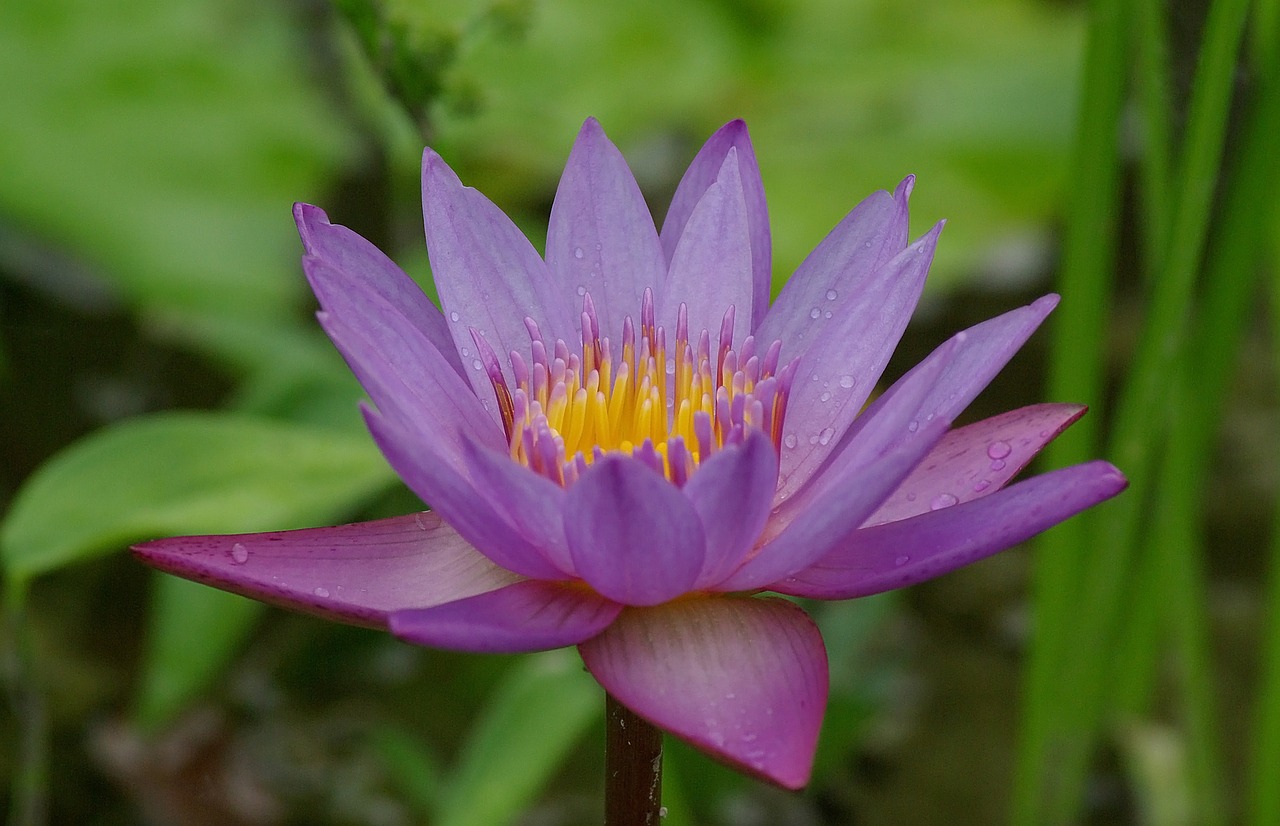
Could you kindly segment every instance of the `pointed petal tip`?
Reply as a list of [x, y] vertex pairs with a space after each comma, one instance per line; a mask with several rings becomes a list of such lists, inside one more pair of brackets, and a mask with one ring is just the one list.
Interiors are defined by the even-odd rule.
[[895, 189], [893, 196], [895, 200], [909, 200], [915, 186], [916, 178], [915, 174], [907, 174]]

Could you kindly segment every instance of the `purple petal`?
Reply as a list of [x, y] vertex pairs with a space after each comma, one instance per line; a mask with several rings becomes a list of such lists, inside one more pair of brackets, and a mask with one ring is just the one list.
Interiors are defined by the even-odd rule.
[[176, 575], [276, 605], [358, 625], [385, 628], [388, 613], [406, 608], [436, 605], [499, 589], [520, 579], [480, 554], [435, 514], [427, 512], [344, 526], [240, 535], [177, 537], [133, 545], [133, 553], [147, 564]]
[[1025, 467], [1044, 446], [1085, 413], [1084, 405], [1058, 404], [1040, 404], [1011, 411], [950, 431], [868, 520], [863, 527], [907, 518], [930, 510], [932, 504], [939, 501], [956, 504], [989, 495], [999, 490]]
[[461, 375], [465, 375], [442, 314], [411, 278], [374, 245], [345, 226], [331, 224], [323, 209], [297, 202], [294, 206], [294, 217], [307, 255], [320, 259], [342, 274], [346, 281], [365, 283], [418, 329], [454, 369]]
[[565, 528], [576, 571], [594, 589], [607, 598], [628, 605], [655, 605], [690, 591], [704, 564], [705, 542], [701, 521], [688, 499], [668, 480], [634, 458], [612, 453], [599, 460], [568, 489]]
[[310, 257], [305, 264], [308, 276], [325, 309], [319, 316], [321, 323], [381, 412], [400, 421], [413, 422], [432, 442], [434, 448], [456, 468], [461, 464], [461, 444], [466, 437], [497, 449], [504, 444], [501, 429], [491, 421], [471, 390], [427, 338], [379, 294], [365, 284], [349, 280], [327, 263]]
[[568, 576], [555, 566], [544, 551], [516, 530], [494, 506], [494, 499], [476, 488], [471, 481], [445, 464], [434, 452], [424, 435], [365, 407], [363, 411], [368, 428], [388, 462], [406, 484], [481, 553], [503, 568], [536, 579], [563, 580]]
[[[832, 312], [824, 307], [837, 302], [823, 302], [803, 311], [805, 320], [823, 332], [804, 351], [787, 407], [784, 432], [795, 436], [794, 447], [783, 451], [780, 473], [785, 479], [779, 494], [792, 494], [801, 489], [839, 444], [841, 438], [862, 407], [893, 352], [919, 299], [942, 225], [938, 225], [860, 284], [854, 297]], [[783, 341], [784, 355], [793, 344], [790, 339]], [[835, 313], [832, 319], [825, 318], [828, 312]]]
[[[752, 279], [752, 312], [750, 320], [750, 330], [758, 328], [768, 309], [771, 286], [771, 239], [765, 193], [753, 147], [744, 122], [736, 119], [720, 128], [702, 147], [686, 171], [676, 190], [665, 218], [660, 236], [666, 260], [670, 263], [691, 215], [706, 190], [719, 179], [722, 166], [730, 150], [735, 149], [751, 239]], [[738, 315], [742, 321], [749, 321], [745, 315]]]
[[581, 643], [599, 634], [619, 615], [623, 607], [579, 587], [527, 580], [504, 588], [435, 607], [396, 611], [388, 618], [392, 634], [415, 644], [445, 649], [483, 653], [522, 653], [553, 649]]
[[777, 480], [777, 459], [771, 439], [762, 432], [754, 430], [741, 445], [727, 446], [700, 465], [683, 490], [700, 518], [706, 539], [706, 556], [701, 573], [694, 587], [699, 589], [717, 584], [737, 568], [759, 537], [768, 517]]
[[568, 549], [564, 526], [565, 490], [545, 477], [516, 462], [505, 451], [500, 453], [469, 443], [466, 447], [468, 467], [478, 489], [486, 492], [498, 511], [504, 514], [515, 528], [541, 550], [565, 574], [574, 574], [574, 567]]
[[618, 341], [626, 315], [638, 319], [644, 288], [649, 287], [661, 297], [666, 273], [665, 261], [650, 212], [626, 162], [593, 117], [584, 123], [566, 164], [551, 211], [546, 246], [546, 261], [562, 300], [574, 313], [581, 309], [584, 293], [591, 294], [603, 334]]
[[666, 288], [659, 306], [659, 321], [669, 330], [675, 330], [679, 305], [686, 304], [688, 312], [688, 327], [693, 338], [702, 330], [717, 332], [728, 307], [734, 306], [737, 318], [745, 320], [752, 317], [753, 284], [751, 239], [747, 208], [738, 166], [736, 149], [730, 148], [717, 178], [704, 192], [688, 220], [672, 257]]
[[789, 789], [798, 789], [808, 782], [828, 693], [828, 665], [820, 631], [798, 606], [783, 600], [739, 597], [682, 600], [648, 609], [627, 609], [605, 632], [579, 646], [585, 665], [606, 690], [641, 717], [734, 767]]
[[912, 585], [943, 574], [1013, 546], [1091, 506], [1119, 493], [1128, 485], [1124, 477], [1109, 463], [1098, 461], [1046, 473], [1011, 486], [995, 494], [955, 506], [853, 532], [840, 548], [794, 577], [770, 587], [785, 594], [823, 599], [847, 599]]
[[[490, 381], [475, 353], [470, 327], [482, 332], [497, 354], [504, 356], [513, 350], [524, 353], [529, 350], [529, 336], [523, 320], [531, 316], [546, 337], [577, 341], [577, 311], [564, 302], [539, 255], [528, 240], [500, 209], [473, 188], [465, 187], [440, 157], [428, 148], [423, 158], [423, 202], [425, 231], [431, 268], [448, 322], [450, 333], [475, 391], [495, 420], [500, 420]], [[508, 381], [512, 380], [509, 366], [505, 366]]]

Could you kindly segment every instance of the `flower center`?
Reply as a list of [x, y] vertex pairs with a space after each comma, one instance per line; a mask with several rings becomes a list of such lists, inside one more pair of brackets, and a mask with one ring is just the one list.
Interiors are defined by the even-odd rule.
[[714, 352], [709, 331], [701, 330], [696, 342], [690, 339], [685, 304], [679, 306], [674, 345], [669, 357], [665, 329], [656, 325], [652, 292], [646, 288], [641, 301], [639, 337], [630, 316], [624, 320], [620, 354], [601, 333], [591, 295], [583, 296], [580, 355], [560, 339], [548, 344], [531, 318], [524, 319], [531, 339], [531, 364], [514, 350], [509, 356], [516, 387], [509, 387], [493, 349], [474, 327], [470, 332], [495, 393], [512, 458], [561, 485], [571, 484], [594, 460], [617, 450], [637, 457], [681, 487], [699, 464], [724, 446], [741, 443], [752, 428], [765, 432], [779, 451], [788, 394], [798, 359], [778, 368], [781, 343], [775, 340], [761, 355], [753, 336], [746, 336], [738, 350], [733, 349], [734, 306], [726, 310]]

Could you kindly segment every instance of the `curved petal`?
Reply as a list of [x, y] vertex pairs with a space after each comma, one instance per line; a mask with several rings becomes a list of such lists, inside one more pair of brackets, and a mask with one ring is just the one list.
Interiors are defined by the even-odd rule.
[[865, 527], [908, 518], [929, 511], [934, 504], [958, 504], [995, 493], [1024, 468], [1044, 446], [1085, 413], [1085, 406], [1069, 404], [1040, 404], [1017, 409], [950, 431], [867, 521]]
[[513, 525], [566, 574], [574, 575], [574, 567], [568, 549], [564, 526], [565, 490], [545, 477], [512, 460], [507, 452], [499, 453], [468, 442], [465, 446], [468, 466], [477, 487]]
[[623, 607], [578, 586], [526, 580], [501, 589], [431, 608], [396, 611], [390, 615], [389, 626], [392, 633], [408, 642], [443, 649], [483, 653], [524, 653], [558, 648], [581, 643], [599, 634], [618, 616]]
[[581, 308], [585, 292], [591, 295], [603, 334], [619, 342], [625, 317], [629, 315], [637, 320], [645, 287], [651, 288], [656, 298], [662, 295], [666, 271], [665, 261], [650, 212], [626, 162], [595, 119], [590, 117], [582, 126], [564, 169], [550, 214], [546, 247], [546, 262], [562, 301], [575, 312]]
[[[816, 326], [805, 350], [787, 404], [781, 474], [785, 479], [778, 491], [783, 496], [799, 491], [834, 451], [866, 400], [897, 345], [920, 296], [942, 226], [940, 222], [931, 231], [864, 280], [853, 297], [826, 319], [831, 310], [820, 310], [821, 304], [805, 310], [805, 321]], [[784, 354], [794, 342], [783, 340]]]
[[704, 530], [696, 512], [678, 488], [644, 464], [628, 456], [613, 454], [598, 460], [567, 492], [565, 528], [576, 571], [589, 585], [605, 597], [627, 605], [655, 605], [690, 591], [702, 568], [705, 554]]
[[712, 586], [721, 581], [739, 565], [758, 539], [768, 517], [777, 480], [777, 459], [771, 440], [762, 432], [753, 430], [742, 444], [727, 446], [699, 466], [682, 490], [701, 520], [706, 540], [706, 557], [694, 589]]
[[419, 330], [460, 376], [465, 374], [442, 314], [411, 278], [374, 245], [345, 226], [332, 224], [323, 210], [307, 204], [295, 203], [294, 217], [307, 255], [323, 260], [350, 281], [366, 283]]
[[714, 333], [719, 327], [728, 307], [733, 306], [738, 317], [744, 320], [752, 317], [753, 284], [751, 238], [746, 203], [738, 167], [736, 148], [730, 148], [716, 180], [706, 189], [687, 222], [671, 260], [665, 291], [658, 306], [658, 320], [669, 330], [675, 330], [679, 306], [686, 305], [691, 339], [704, 329]]
[[366, 423], [378, 447], [405, 484], [480, 552], [498, 565], [516, 573], [536, 579], [563, 580], [568, 576], [556, 567], [543, 551], [513, 527], [474, 486], [468, 478], [446, 466], [434, 452], [422, 434], [409, 430], [403, 425], [362, 406]]
[[781, 599], [722, 597], [683, 600], [648, 609], [627, 609], [606, 631], [579, 646], [586, 667], [608, 692], [641, 717], [736, 768], [791, 790], [804, 786], [809, 779], [828, 692], [828, 664], [819, 629], [799, 607]]
[[730, 150], [736, 150], [738, 167], [745, 204], [750, 236], [752, 281], [752, 313], [750, 319], [743, 315], [738, 316], [744, 321], [750, 321], [750, 331], [758, 328], [768, 309], [771, 286], [771, 237], [764, 188], [755, 154], [745, 123], [739, 119], [726, 124], [710, 137], [696, 155], [678, 185], [664, 220], [660, 237], [666, 260], [669, 265], [691, 215], [706, 190], [719, 179], [722, 166]]
[[324, 308], [318, 319], [376, 405], [385, 414], [413, 424], [430, 438], [436, 449], [457, 467], [461, 463], [461, 440], [468, 438], [499, 449], [503, 443], [502, 430], [491, 422], [475, 395], [426, 337], [380, 295], [363, 283], [351, 282], [327, 263], [310, 257], [306, 261], [307, 273]]
[[1008, 487], [998, 493], [959, 505], [852, 532], [840, 548], [793, 577], [772, 585], [770, 589], [798, 596], [826, 599], [849, 599], [920, 583], [1008, 548], [1122, 491], [1128, 484], [1122, 474], [1107, 462], [1098, 461], [1046, 473]]
[[237, 535], [176, 537], [133, 545], [132, 552], [147, 564], [176, 575], [276, 605], [358, 625], [385, 627], [389, 613], [406, 608], [436, 605], [499, 589], [520, 580], [516, 575], [497, 566], [473, 548], [435, 514], [428, 512], [335, 527]]
[[[499, 355], [529, 350], [529, 335], [523, 319], [532, 317], [546, 337], [577, 341], [576, 311], [562, 299], [543, 262], [529, 241], [502, 211], [476, 190], [465, 186], [435, 151], [425, 150], [423, 162], [423, 200], [424, 224], [430, 264], [452, 338], [475, 392], [495, 419], [501, 421], [488, 375], [474, 351], [470, 328], [481, 332]], [[509, 364], [503, 366], [508, 382], [512, 381]]]

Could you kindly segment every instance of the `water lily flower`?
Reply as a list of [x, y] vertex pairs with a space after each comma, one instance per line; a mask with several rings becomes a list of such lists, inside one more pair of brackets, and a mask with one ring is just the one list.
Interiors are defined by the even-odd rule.
[[620, 152], [589, 119], [572, 148], [552, 206], [544, 258], [494, 203], [462, 183], [436, 152], [424, 152], [423, 193], [426, 241], [443, 312], [383, 252], [312, 205], [295, 206], [306, 275], [321, 305], [320, 322], [369, 394], [364, 419], [387, 461], [431, 510], [361, 524], [273, 533], [164, 539], [135, 546], [137, 556], [165, 571], [300, 611], [383, 629], [419, 645], [474, 652], [525, 652], [577, 645], [587, 669], [609, 693], [646, 720], [743, 771], [792, 789], [808, 782], [828, 691], [828, 660], [818, 628], [792, 598], [848, 599], [912, 585], [1005, 549], [1123, 490], [1124, 476], [1101, 460], [1009, 483], [1042, 447], [1084, 412], [1077, 404], [1040, 404], [956, 428], [952, 423], [1058, 303], [1052, 295], [960, 332], [867, 404], [921, 293], [942, 224], [908, 243], [909, 176], [891, 193], [878, 191], [854, 208], [810, 254], [770, 305], [770, 233], [761, 176], [744, 123], [729, 122], [704, 145], [679, 183], [660, 233]]

